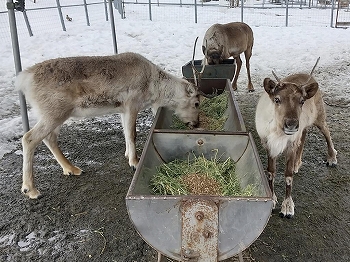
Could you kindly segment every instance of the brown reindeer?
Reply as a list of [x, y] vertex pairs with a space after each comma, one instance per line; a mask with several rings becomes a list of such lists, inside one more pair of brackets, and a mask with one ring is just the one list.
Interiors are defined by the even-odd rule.
[[205, 57], [204, 62], [210, 65], [222, 63], [223, 60], [231, 57], [235, 58], [237, 66], [232, 86], [233, 90], [237, 90], [237, 80], [241, 69], [242, 63], [240, 56], [240, 54], [244, 52], [248, 79], [248, 91], [251, 92], [254, 90], [251, 80], [250, 69], [250, 60], [252, 53], [252, 49], [254, 41], [253, 32], [251, 28], [247, 24], [239, 22], [232, 22], [234, 23], [222, 24], [213, 24], [206, 32], [203, 41], [202, 50]]
[[60, 126], [70, 117], [78, 117], [93, 116], [114, 113], [120, 113], [121, 121], [124, 131], [126, 146], [125, 155], [129, 160], [129, 165], [135, 169], [138, 164], [135, 145], [136, 131], [136, 119], [139, 111], [151, 107], [154, 114], [159, 107], [165, 106], [174, 110], [181, 120], [190, 126], [194, 126], [198, 124], [199, 103], [197, 87], [183, 79], [175, 77], [164, 71], [142, 56], [134, 53], [124, 53], [118, 55], [108, 56], [59, 58], [46, 61], [35, 65], [20, 73], [17, 78], [15, 84], [17, 89], [23, 91], [30, 104], [36, 109], [40, 117], [38, 123], [24, 135], [22, 140], [23, 150], [23, 177], [22, 192], [30, 198], [39, 198], [40, 192], [35, 188], [33, 174], [33, 160], [35, 148], [43, 140], [61, 166], [64, 174], [81, 175], [81, 169], [71, 164], [62, 153], [57, 144], [57, 138]]
[[269, 78], [265, 78], [263, 83], [265, 91], [259, 101], [256, 110], [256, 128], [259, 135], [264, 146], [268, 152], [268, 162], [267, 171], [269, 179], [270, 187], [273, 193], [274, 203], [274, 208], [277, 201], [277, 198], [274, 192], [274, 180], [276, 173], [276, 162], [277, 158], [281, 153], [285, 153], [286, 159], [285, 178], [286, 188], [285, 197], [281, 207], [280, 217], [292, 218], [294, 214], [294, 204], [291, 193], [292, 191], [293, 173], [297, 173], [302, 163], [302, 154], [306, 135], [308, 127], [314, 125], [318, 127], [325, 137], [328, 146], [327, 165], [334, 167], [337, 163], [336, 153], [326, 121], [326, 116], [324, 104], [318, 84], [312, 76], [307, 74], [293, 74], [281, 80], [274, 81]]

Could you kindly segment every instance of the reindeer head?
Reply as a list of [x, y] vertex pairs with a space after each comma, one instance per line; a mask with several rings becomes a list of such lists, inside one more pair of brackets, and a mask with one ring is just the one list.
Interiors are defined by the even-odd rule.
[[264, 89], [268, 94], [271, 100], [275, 106], [275, 117], [277, 124], [282, 131], [287, 135], [292, 135], [296, 133], [299, 129], [299, 123], [300, 117], [304, 103], [309, 99], [315, 95], [318, 89], [318, 84], [314, 81], [305, 83], [304, 85], [299, 85], [295, 83], [289, 82], [277, 82], [277, 83], [269, 78], [264, 78]]
[[198, 88], [193, 84], [185, 80], [184, 79], [182, 84], [184, 88], [180, 90], [182, 92], [175, 95], [174, 100], [176, 100], [176, 106], [172, 109], [174, 109], [175, 113], [180, 119], [183, 122], [189, 127], [192, 128], [197, 127], [199, 123], [199, 97]]
[[204, 46], [202, 46], [202, 50], [207, 60], [207, 63], [210, 65], [217, 65], [223, 62], [224, 59], [222, 53], [223, 55], [223, 47], [222, 45], [218, 48], [208, 48]]
[[276, 79], [277, 83], [269, 78], [265, 78], [263, 83], [265, 91], [267, 92], [271, 100], [275, 106], [275, 117], [277, 125], [287, 135], [292, 135], [299, 131], [299, 123], [300, 117], [304, 103], [315, 95], [318, 90], [318, 83], [311, 77], [320, 59], [320, 56], [316, 62], [309, 75], [303, 74], [298, 74], [287, 77], [285, 81], [281, 81], [277, 76], [273, 70], [272, 73]]

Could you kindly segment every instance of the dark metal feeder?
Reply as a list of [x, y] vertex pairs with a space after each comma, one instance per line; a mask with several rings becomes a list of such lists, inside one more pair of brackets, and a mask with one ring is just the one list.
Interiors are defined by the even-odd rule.
[[[204, 71], [202, 75], [203, 78], [219, 78], [228, 79], [232, 80], [234, 76], [236, 66], [235, 59], [227, 59], [223, 60], [222, 64], [216, 65], [206, 65]], [[192, 61], [190, 61], [183, 66], [182, 67], [182, 72], [184, 77], [187, 78], [193, 78]], [[197, 71], [201, 71], [202, 67], [202, 60], [194, 60], [194, 65], [197, 70]]]

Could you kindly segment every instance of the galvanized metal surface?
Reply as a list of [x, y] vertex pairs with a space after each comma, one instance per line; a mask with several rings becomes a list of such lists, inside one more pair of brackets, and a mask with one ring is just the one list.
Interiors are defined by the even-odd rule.
[[[173, 259], [181, 261], [181, 245], [182, 215], [180, 209], [182, 202], [194, 198], [206, 199], [218, 203], [219, 216], [218, 231], [218, 260], [226, 259], [235, 255], [247, 248], [261, 233], [267, 224], [272, 208], [272, 196], [251, 135], [244, 132], [215, 134], [211, 133], [182, 133], [170, 132], [152, 132], [147, 142], [140, 160], [140, 165], [135, 174], [126, 197], [126, 202], [129, 215], [141, 237], [151, 246], [163, 254]], [[242, 188], [249, 184], [256, 184], [256, 194], [251, 197], [234, 196], [230, 197], [208, 196], [167, 196], [151, 195], [150, 180], [155, 171], [157, 166], [175, 159], [186, 159], [189, 153], [209, 157], [213, 154], [213, 149], [220, 151], [223, 158], [230, 156], [236, 163], [236, 175], [240, 178]]]
[[[251, 134], [247, 133], [229, 81], [228, 79], [210, 79], [210, 84], [229, 93], [229, 107], [227, 111], [229, 118], [223, 131], [174, 130], [170, 129], [172, 112], [162, 108], [158, 110], [138, 166], [126, 197], [126, 203], [129, 216], [140, 236], [151, 246], [164, 255], [172, 259], [180, 261], [221, 261], [240, 253], [256, 240], [266, 226], [272, 210], [272, 195]], [[232, 196], [213, 196], [193, 195], [183, 196], [153, 195], [151, 190], [150, 181], [158, 166], [176, 159], [185, 159], [201, 155], [209, 159], [216, 153], [223, 159], [231, 158], [235, 163], [236, 168], [235, 172], [243, 189], [252, 183], [255, 187], [255, 192], [252, 197]], [[204, 215], [206, 223], [198, 223], [198, 218]], [[208, 260], [212, 258], [216, 260]]]

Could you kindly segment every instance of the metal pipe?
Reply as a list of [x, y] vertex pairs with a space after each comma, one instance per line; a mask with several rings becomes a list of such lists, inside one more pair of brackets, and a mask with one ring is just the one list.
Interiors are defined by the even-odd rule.
[[288, 20], [289, 10], [289, 6], [288, 3], [289, 5], [289, 0], [286, 0], [286, 27], [288, 27]]
[[241, 22], [245, 22], [243, 21], [244, 9], [244, 0], [241, 0]]
[[61, 6], [59, 0], [56, 0], [57, 7], [61, 23], [62, 27], [62, 30], [65, 31], [66, 31], [66, 29], [62, 13]]
[[152, 22], [152, 17], [151, 4], [151, 0], [149, 0], [149, 18]]
[[104, 0], [104, 5], [105, 13], [106, 21], [108, 21], [108, 11], [107, 4], [107, 0]]
[[[20, 72], [22, 71], [19, 46], [17, 30], [15, 14], [14, 9], [14, 4], [12, 0], [7, 0], [7, 5], [9, 21], [11, 36], [13, 52], [14, 60], [15, 65], [16, 75]], [[29, 130], [29, 123], [27, 111], [27, 107], [26, 103], [25, 98], [22, 92], [19, 92], [20, 108], [22, 119], [22, 123], [24, 132], [28, 132]]]
[[197, 0], [194, 1], [195, 5], [195, 23], [197, 23]]
[[32, 30], [30, 25], [28, 17], [25, 10], [23, 12], [24, 19], [28, 30], [29, 36], [33, 36]]
[[84, 8], [86, 17], [87, 25], [88, 26], [90, 26], [89, 16], [88, 13], [87, 4], [86, 0], [82, 0], [84, 1]]
[[[333, 11], [334, 13], [335, 0], [332, 0], [331, 13], [331, 19], [330, 26], [333, 27], [334, 27], [333, 21], [334, 17]], [[338, 10], [337, 12], [337, 17], [338, 15]]]
[[117, 48], [117, 44], [115, 28], [114, 17], [113, 11], [112, 0], [110, 0], [108, 1], [109, 7], [110, 19], [111, 27], [112, 37], [114, 50], [114, 54], [118, 54]]

